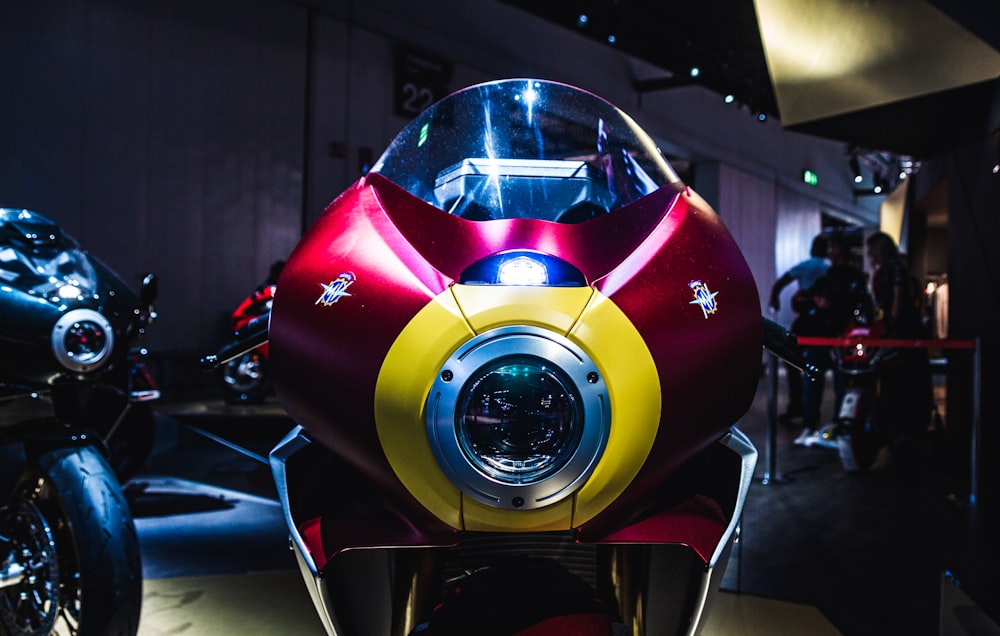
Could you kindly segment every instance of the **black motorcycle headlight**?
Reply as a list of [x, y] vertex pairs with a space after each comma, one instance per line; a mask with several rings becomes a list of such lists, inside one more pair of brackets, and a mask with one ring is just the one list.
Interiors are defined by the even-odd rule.
[[56, 360], [64, 367], [75, 372], [84, 373], [98, 369], [108, 361], [114, 345], [114, 334], [112, 325], [103, 315], [96, 311], [88, 309], [74, 309], [61, 316], [53, 328], [51, 336], [51, 343]]
[[442, 469], [461, 490], [478, 501], [505, 509], [533, 509], [554, 503], [572, 494], [589, 476], [606, 445], [611, 420], [606, 388], [597, 367], [581, 349], [564, 337], [544, 329], [532, 327], [506, 327], [481, 334], [457, 350], [442, 366], [428, 399], [427, 426], [431, 446]]

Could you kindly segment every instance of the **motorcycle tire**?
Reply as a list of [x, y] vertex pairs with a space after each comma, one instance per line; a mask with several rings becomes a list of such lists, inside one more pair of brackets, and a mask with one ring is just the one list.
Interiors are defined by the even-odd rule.
[[263, 401], [271, 391], [271, 386], [268, 365], [268, 359], [258, 350], [252, 350], [224, 364], [221, 370], [221, 381], [223, 386], [225, 401], [230, 404], [257, 404]]
[[862, 472], [870, 470], [875, 464], [883, 445], [882, 438], [871, 419], [863, 421], [847, 420], [842, 421], [838, 427], [841, 432], [837, 438], [838, 452], [844, 469], [848, 472]]
[[78, 636], [133, 635], [137, 632], [142, 600], [142, 575], [140, 547], [133, 519], [119, 483], [108, 463], [96, 448], [86, 446], [58, 449], [45, 453], [23, 476], [4, 509], [0, 510], [0, 532], [12, 542], [12, 555], [23, 560], [24, 575], [20, 583], [0, 588], [0, 636], [38, 636], [53, 634]]

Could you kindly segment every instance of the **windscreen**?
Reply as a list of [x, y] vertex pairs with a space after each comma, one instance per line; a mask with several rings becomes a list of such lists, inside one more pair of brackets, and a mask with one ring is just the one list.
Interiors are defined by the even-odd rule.
[[372, 169], [418, 197], [447, 212], [474, 221], [515, 218], [528, 218], [575, 224], [614, 211], [670, 183], [680, 180], [646, 133], [630, 117], [606, 101], [590, 93], [568, 85], [535, 79], [517, 79], [486, 83], [458, 91], [424, 111], [399, 134]]

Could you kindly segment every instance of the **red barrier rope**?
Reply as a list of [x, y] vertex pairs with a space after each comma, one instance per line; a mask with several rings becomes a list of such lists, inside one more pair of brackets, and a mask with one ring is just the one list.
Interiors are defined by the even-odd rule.
[[830, 338], [798, 336], [797, 341], [800, 346], [822, 346], [851, 347], [861, 344], [871, 346], [877, 346], [901, 348], [929, 348], [952, 349], [963, 349], [970, 350], [975, 349], [975, 341], [969, 340], [922, 339], [912, 340], [900, 339], [858, 338]]

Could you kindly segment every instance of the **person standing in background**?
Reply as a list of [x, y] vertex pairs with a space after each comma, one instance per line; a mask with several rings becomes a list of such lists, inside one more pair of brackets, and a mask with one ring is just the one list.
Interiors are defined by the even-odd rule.
[[[803, 326], [802, 319], [814, 308], [809, 289], [829, 270], [830, 264], [826, 258], [828, 248], [826, 238], [820, 233], [812, 241], [809, 258], [796, 264], [778, 278], [771, 289], [769, 305], [774, 311], [780, 311], [780, 296], [783, 290], [793, 282], [797, 283], [797, 289], [792, 298], [792, 308], [796, 315], [789, 329], [797, 335], [806, 335], [800, 332]], [[789, 402], [785, 413], [779, 416], [779, 421], [788, 425], [795, 418], [802, 417], [804, 412], [803, 395], [803, 376], [798, 369], [786, 363], [785, 367], [788, 383]]]
[[[926, 431], [930, 421], [933, 404], [928, 350], [924, 348], [897, 348], [889, 351], [880, 357], [881, 392], [878, 405], [878, 421], [892, 437]], [[868, 255], [873, 269], [872, 290], [876, 307], [876, 320], [884, 326], [884, 338], [910, 340], [927, 338], [923, 321], [921, 287], [903, 260], [893, 238], [881, 231], [870, 236], [866, 242]]]

